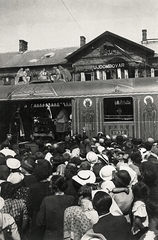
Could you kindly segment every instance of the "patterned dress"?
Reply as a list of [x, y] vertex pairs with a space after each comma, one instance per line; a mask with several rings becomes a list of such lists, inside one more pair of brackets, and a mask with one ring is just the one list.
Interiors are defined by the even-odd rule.
[[80, 240], [85, 233], [92, 228], [92, 223], [90, 219], [88, 219], [88, 218], [82, 208], [83, 207], [77, 206], [71, 206], [73, 207], [69, 207], [65, 210], [64, 217], [64, 239], [71, 240], [69, 239], [76, 240]]

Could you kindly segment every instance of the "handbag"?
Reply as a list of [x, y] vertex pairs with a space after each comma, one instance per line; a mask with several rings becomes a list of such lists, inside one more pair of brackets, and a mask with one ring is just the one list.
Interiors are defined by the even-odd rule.
[[12, 235], [11, 227], [9, 224], [6, 228], [2, 229], [2, 230], [4, 237], [5, 240], [13, 240]]

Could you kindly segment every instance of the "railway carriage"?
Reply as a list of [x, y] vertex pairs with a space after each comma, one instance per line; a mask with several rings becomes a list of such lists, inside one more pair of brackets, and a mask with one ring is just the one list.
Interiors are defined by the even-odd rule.
[[[54, 83], [48, 82], [17, 85], [2, 86], [0, 90], [0, 106], [1, 112], [0, 119], [1, 141], [3, 141], [7, 133], [11, 133], [15, 135], [17, 130], [27, 140], [29, 140], [30, 135], [39, 136], [50, 136], [54, 137], [55, 129], [53, 120], [55, 117], [58, 111], [60, 103], [63, 104], [69, 115], [72, 122], [71, 127], [71, 134], [78, 133], [82, 134], [84, 128], [89, 137], [93, 137], [100, 131], [110, 136], [124, 134], [130, 137], [140, 138], [144, 140], [150, 137], [158, 140], [158, 77], [153, 78], [136, 78], [109, 80], [85, 82], [64, 82]], [[52, 115], [52, 120], [48, 116], [47, 105]], [[17, 118], [19, 122], [19, 130], [14, 127], [18, 125], [16, 122]], [[20, 113], [20, 118], [15, 115]]]

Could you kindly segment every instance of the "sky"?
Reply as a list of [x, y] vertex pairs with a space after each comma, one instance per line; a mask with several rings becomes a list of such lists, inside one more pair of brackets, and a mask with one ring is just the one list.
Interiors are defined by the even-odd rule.
[[106, 31], [109, 31], [133, 41], [140, 43], [142, 38], [142, 29], [147, 29], [147, 38], [158, 38], [158, 0], [0, 0], [0, 52], [14, 52], [19, 50], [19, 39], [22, 39], [28, 42], [28, 49], [31, 50], [45, 49], [80, 46], [80, 36], [86, 36], [86, 42], [90, 41]]

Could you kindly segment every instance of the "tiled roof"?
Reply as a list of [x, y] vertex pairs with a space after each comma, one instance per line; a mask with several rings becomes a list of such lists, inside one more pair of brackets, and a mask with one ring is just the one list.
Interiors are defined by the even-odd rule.
[[66, 47], [68, 48], [52, 49], [37, 50], [31, 51], [27, 51], [23, 53], [16, 52], [0, 53], [0, 68], [22, 67], [38, 66], [47, 65], [53, 65], [65, 63], [67, 62], [66, 57], [77, 49], [77, 47]]

